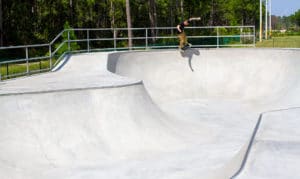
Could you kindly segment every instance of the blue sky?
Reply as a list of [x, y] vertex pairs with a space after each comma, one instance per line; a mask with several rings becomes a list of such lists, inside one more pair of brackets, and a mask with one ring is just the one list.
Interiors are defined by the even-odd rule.
[[300, 0], [271, 0], [272, 2], [272, 15], [281, 16], [288, 16], [295, 13], [296, 11], [300, 9]]

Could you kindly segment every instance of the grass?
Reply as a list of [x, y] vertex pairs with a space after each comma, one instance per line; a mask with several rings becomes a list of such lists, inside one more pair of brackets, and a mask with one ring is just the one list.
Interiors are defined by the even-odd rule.
[[[1, 65], [0, 69], [1, 75], [1, 79], [3, 80], [11, 78], [16, 78], [14, 77], [22, 76], [26, 75], [27, 71], [27, 66], [26, 62], [21, 62], [23, 63], [13, 63]], [[38, 73], [42, 71], [47, 71], [47, 69], [50, 69], [50, 60], [44, 60], [40, 61], [37, 61], [29, 62], [29, 66], [28, 64], [29, 70], [29, 74], [33, 74]], [[52, 64], [54, 64], [56, 60], [52, 60]]]
[[261, 41], [263, 42], [258, 42], [256, 43], [256, 47], [260, 47], [275, 48], [300, 48], [300, 36], [287, 36], [285, 37], [273, 37], [272, 39], [266, 40]]

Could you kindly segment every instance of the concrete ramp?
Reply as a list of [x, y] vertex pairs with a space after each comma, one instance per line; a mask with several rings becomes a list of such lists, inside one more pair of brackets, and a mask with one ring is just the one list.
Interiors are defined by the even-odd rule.
[[[191, 55], [186, 55], [172, 51], [139, 52], [135, 53], [114, 54], [110, 55], [113, 60], [108, 61], [108, 69], [121, 75], [130, 77], [134, 79], [143, 79], [147, 89], [153, 98], [160, 103], [184, 99], [201, 99], [205, 98], [218, 99], [235, 99], [247, 101], [258, 101], [266, 103], [270, 100], [274, 101], [291, 92], [300, 89], [299, 84], [300, 69], [299, 50], [237, 49], [209, 49], [205, 50], [197, 49], [192, 49], [184, 53], [188, 53]], [[115, 56], [119, 56], [117, 61]]]
[[233, 178], [288, 178], [295, 179], [300, 177], [299, 171], [298, 171], [300, 151], [300, 131], [294, 126], [299, 126], [300, 122], [299, 118], [300, 114], [300, 108], [289, 108], [291, 109], [286, 109], [271, 111], [262, 114], [258, 121], [256, 131], [255, 129], [254, 134], [249, 150], [244, 157], [240, 170], [235, 174]]
[[[171, 114], [184, 120], [192, 121], [196, 123], [200, 122], [202, 127], [213, 128], [216, 134], [225, 140], [224, 136], [229, 136], [244, 135], [246, 130], [255, 132], [253, 123], [258, 121], [258, 117], [249, 117], [254, 113], [262, 113], [278, 109], [292, 108], [299, 106], [300, 102], [299, 98], [300, 84], [300, 65], [299, 50], [259, 49], [212, 49], [206, 50], [192, 49], [183, 54], [166, 51], [160, 51], [152, 52], [150, 56], [147, 52], [134, 53], [110, 54], [111, 59], [108, 65], [109, 70], [118, 74], [136, 79], [142, 78], [147, 89], [152, 98], [166, 113]], [[214, 178], [242, 177], [244, 167], [255, 160], [256, 155], [252, 155], [252, 158], [246, 163], [246, 155], [251, 149], [253, 144], [251, 140], [258, 141], [260, 140], [255, 138], [251, 139], [251, 135], [248, 132], [248, 140], [241, 146], [241, 150], [221, 169], [215, 174], [206, 176]], [[275, 131], [279, 140], [282, 131], [292, 136], [293, 134], [289, 129], [294, 127], [288, 124], [292, 123], [295, 127], [300, 125], [296, 119], [285, 119], [288, 121], [283, 120], [276, 125], [283, 126], [280, 133]], [[272, 172], [272, 161], [265, 167], [258, 165], [256, 169], [261, 168], [263, 174], [261, 178], [275, 177], [277, 175], [270, 175]], [[256, 178], [255, 170], [250, 171], [246, 171], [248, 178]], [[284, 178], [284, 170], [277, 170], [281, 174], [276, 178]], [[290, 160], [284, 155], [279, 155], [278, 158], [285, 160]], [[278, 166], [284, 166], [290, 164], [278, 161]], [[266, 149], [266, 158], [271, 156], [271, 152]], [[285, 138], [280, 142], [289, 143], [289, 138]], [[236, 139], [232, 138], [228, 140], [235, 144]], [[290, 176], [297, 176], [294, 169]], [[294, 164], [300, 158], [294, 156]], [[265, 129], [257, 129], [261, 132]], [[239, 133], [237, 129], [242, 129]], [[221, 123], [222, 127], [217, 125]], [[296, 135], [298, 140], [300, 136]]]
[[[296, 128], [300, 127], [298, 110], [288, 110], [278, 113], [267, 113], [267, 111], [300, 106], [300, 50], [235, 49], [190, 49], [183, 53], [174, 50], [163, 50], [132, 52], [77, 54], [66, 57], [53, 72], [34, 76], [0, 82], [0, 175], [6, 178], [73, 178], [127, 178], [133, 179], [168, 178], [172, 179], [193, 178], [259, 178], [293, 178], [299, 156], [296, 149], [299, 138]], [[283, 165], [287, 168], [274, 175], [270, 172], [273, 166], [279, 169]], [[257, 122], [262, 113], [266, 115], [258, 128]], [[269, 158], [277, 153], [277, 158]]]

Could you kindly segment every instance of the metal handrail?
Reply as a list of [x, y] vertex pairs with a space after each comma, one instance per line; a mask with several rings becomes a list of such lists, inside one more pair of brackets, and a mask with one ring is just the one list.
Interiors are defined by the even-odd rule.
[[[0, 47], [0, 51], [6, 50], [17, 49], [25, 49], [25, 54], [26, 58], [22, 58], [13, 60], [8, 59], [0, 62], [0, 67], [4, 65], [7, 69], [5, 70], [7, 71], [6, 75], [1, 74], [0, 70], [0, 82], [2, 78], [8, 78], [25, 74], [29, 75], [33, 72], [41, 71], [45, 71], [45, 69], [34, 70], [30, 70], [29, 65], [32, 61], [41, 60], [45, 60], [49, 59], [50, 66], [48, 70], [51, 70], [58, 62], [56, 61], [53, 66], [52, 61], [54, 57], [63, 46], [67, 44], [67, 50], [65, 50], [57, 57], [58, 61], [64, 56], [69, 53], [75, 51], [71, 49], [71, 43], [80, 42], [86, 42], [86, 49], [74, 50], [77, 52], [86, 52], [104, 50], [116, 51], [117, 50], [129, 50], [132, 48], [126, 47], [117, 47], [117, 41], [122, 41], [129, 40], [128, 36], [122, 37], [117, 36], [117, 31], [126, 31], [130, 30], [135, 31], [144, 31], [143, 35], [134, 36], [129, 39], [134, 40], [144, 40], [143, 45], [133, 46], [132, 49], [164, 48], [173, 48], [178, 46], [176, 45], [171, 45], [151, 44], [149, 40], [154, 39], [176, 39], [177, 37], [176, 33], [174, 33], [175, 27], [149, 27], [145, 28], [83, 28], [67, 29], [63, 30], [50, 42], [46, 44], [23, 45], [17, 46]], [[187, 30], [194, 29], [214, 29], [215, 35], [191, 35], [186, 37], [191, 39], [216, 38], [216, 44], [209, 44], [203, 45], [197, 44], [193, 44], [193, 47], [217, 47], [215, 48], [224, 47], [234, 47], [238, 46], [245, 47], [255, 47], [255, 26], [196, 26], [192, 27], [186, 27]], [[252, 38], [253, 42], [252, 44], [220, 44], [220, 38], [235, 38], [237, 37], [244, 38]], [[9, 70], [9, 64], [15, 63], [19, 63], [21, 62], [26, 63], [26, 67], [27, 71], [17, 74], [8, 74]], [[48, 47], [48, 52], [49, 54], [38, 57], [29, 57], [29, 49], [37, 47]], [[90, 43], [95, 41], [110, 41], [114, 43], [111, 47], [99, 48], [92, 48]], [[96, 38], [94, 37], [90, 38], [90, 33], [94, 31], [112, 31], [109, 37], [101, 38]], [[167, 35], [149, 36], [149, 31], [154, 29], [157, 30], [171, 30], [171, 34], [169, 36]], [[72, 39], [70, 37], [70, 32], [81, 32], [86, 33], [86, 38]], [[220, 32], [223, 28], [228, 29], [241, 29], [240, 33], [234, 34], [236, 35], [230, 34], [226, 35]], [[64, 33], [68, 33], [67, 35], [67, 39], [61, 39]], [[244, 29], [248, 29], [247, 32], [242, 31]], [[249, 34], [240, 34], [242, 33], [251, 33]], [[52, 48], [54, 44], [56, 47]], [[58, 43], [56, 42], [61, 41]]]
[[[161, 29], [163, 30], [176, 29], [176, 27], [146, 27], [144, 28], [77, 28], [71, 29], [73, 28], [67, 29], [64, 30], [67, 31], [83, 31], [90, 30], [97, 31], [106, 30], [110, 31], [117, 30], [137, 30], [154, 29]], [[191, 27], [191, 26], [189, 27], [185, 27], [185, 29], [202, 29], [219, 28], [253, 28], [256, 26], [195, 26]]]
[[53, 45], [58, 38], [61, 37], [64, 32], [68, 31], [70, 30], [64, 30], [60, 32], [49, 44], [49, 45]]
[[32, 45], [26, 45], [14, 46], [0, 47], [0, 50], [13, 49], [26, 48], [41, 47], [49, 46], [49, 44], [36, 44]]

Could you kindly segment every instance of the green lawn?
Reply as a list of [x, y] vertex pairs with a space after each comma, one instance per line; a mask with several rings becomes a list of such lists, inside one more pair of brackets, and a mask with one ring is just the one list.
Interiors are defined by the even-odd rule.
[[256, 47], [261, 47], [278, 48], [300, 48], [300, 36], [288, 36], [286, 37], [273, 37], [272, 39], [266, 40], [261, 41], [263, 42], [258, 42], [256, 43]]
[[[7, 76], [12, 75], [21, 74], [21, 75], [27, 72], [27, 64], [25, 63], [9, 63], [11, 64], [7, 64], [1, 65], [0, 69], [1, 75], [1, 79], [7, 79], [9, 78]], [[50, 65], [50, 61], [49, 60], [45, 60], [41, 61], [29, 62], [29, 73], [32, 74], [37, 73], [39, 69], [40, 70], [45, 70], [49, 69]], [[51, 62], [54, 64], [55, 63], [55, 59]], [[13, 78], [18, 76], [11, 76], [10, 78]]]

